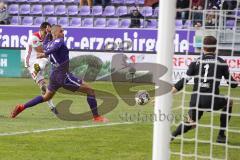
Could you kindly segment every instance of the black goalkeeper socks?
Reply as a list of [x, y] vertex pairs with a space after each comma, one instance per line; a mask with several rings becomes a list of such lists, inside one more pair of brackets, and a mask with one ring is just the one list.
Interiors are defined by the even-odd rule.
[[227, 112], [227, 107], [225, 107], [222, 111], [220, 118], [220, 126], [221, 128], [219, 132], [219, 135], [223, 135], [221, 136], [225, 135], [226, 125], [227, 127], [227, 118], [229, 122], [230, 120], [232, 111], [232, 107], [229, 107], [228, 114], [227, 116], [226, 110]]
[[184, 134], [185, 133], [192, 129], [192, 125], [188, 124], [190, 123], [185, 123], [185, 125], [183, 125], [182, 122], [172, 134], [173, 137], [175, 137], [182, 134], [182, 127], [184, 127], [183, 130]]

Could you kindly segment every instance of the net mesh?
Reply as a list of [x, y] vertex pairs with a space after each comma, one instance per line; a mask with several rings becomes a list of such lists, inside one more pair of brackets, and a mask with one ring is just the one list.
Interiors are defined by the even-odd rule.
[[[182, 29], [188, 30], [188, 42], [190, 42], [190, 32], [195, 31], [194, 43], [188, 45], [195, 47], [195, 52], [201, 53], [203, 49], [202, 41], [204, 36], [211, 35], [217, 38], [217, 48], [216, 55], [221, 57], [226, 61], [230, 68], [230, 72], [236, 80], [239, 80], [239, 65], [237, 64], [239, 60], [239, 56], [237, 56], [237, 51], [239, 51], [240, 25], [240, 10], [239, 1], [226, 1], [222, 2], [214, 1], [202, 1], [191, 1], [188, 7], [184, 7], [184, 5], [177, 1], [177, 9], [176, 26], [177, 30]], [[171, 144], [171, 159], [213, 159], [220, 160], [230, 159], [234, 155], [239, 154], [240, 148], [240, 141], [239, 137], [240, 133], [240, 129], [239, 125], [240, 119], [240, 113], [239, 104], [240, 102], [238, 89], [232, 89], [230, 86], [226, 85], [226, 81], [222, 80], [220, 89], [221, 93], [233, 100], [233, 110], [231, 114], [231, 120], [230, 120], [226, 130], [226, 141], [229, 143], [217, 143], [216, 141], [219, 129], [221, 129], [219, 120], [222, 110], [216, 110], [210, 109], [211, 112], [204, 112], [204, 116], [200, 120], [196, 120], [196, 128], [176, 138]], [[188, 117], [189, 104], [192, 93], [192, 85], [187, 85], [183, 90], [174, 96], [173, 112], [175, 115], [175, 119], [172, 124], [172, 131], [179, 125], [179, 123], [187, 121]], [[173, 79], [176, 81], [181, 78], [185, 74], [175, 74], [181, 70], [186, 70], [186, 66], [191, 62], [188, 61], [194, 61], [199, 55], [197, 56], [188, 51], [186, 55], [180, 56], [179, 55], [175, 56], [175, 61], [179, 61], [179, 58], [182, 58], [185, 65], [184, 67], [175, 66], [174, 68]], [[202, 111], [198, 107], [196, 111]], [[216, 68], [214, 74], [216, 76]], [[197, 102], [198, 104], [199, 99], [198, 97]], [[191, 84], [194, 81], [190, 81]]]

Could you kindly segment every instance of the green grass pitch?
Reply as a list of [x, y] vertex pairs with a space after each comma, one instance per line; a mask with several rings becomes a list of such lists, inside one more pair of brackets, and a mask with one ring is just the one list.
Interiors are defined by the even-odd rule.
[[[45, 103], [24, 111], [20, 116], [15, 119], [10, 119], [9, 115], [14, 106], [19, 103], [24, 103], [30, 99], [40, 94], [39, 88], [34, 83], [31, 79], [5, 78], [0, 78], [0, 160], [67, 160], [151, 160], [152, 154], [152, 133], [153, 129], [151, 119], [147, 119], [145, 115], [151, 115], [153, 111], [153, 104], [149, 103], [144, 106], [129, 106], [119, 98], [119, 103], [116, 109], [105, 115], [111, 121], [112, 125], [106, 126], [93, 126], [102, 124], [96, 124], [91, 121], [77, 122], [63, 121], [55, 117], [50, 111]], [[186, 156], [197, 153], [200, 159], [207, 159], [210, 155], [215, 158], [222, 159], [226, 157], [230, 160], [239, 160], [240, 150], [240, 133], [229, 132], [229, 147], [218, 145], [214, 143], [211, 145], [207, 141], [215, 142], [218, 132], [217, 128], [211, 129], [209, 125], [213, 122], [214, 126], [219, 127], [219, 113], [214, 113], [212, 117], [210, 113], [205, 113], [199, 124], [209, 126], [207, 127], [198, 126], [198, 132], [197, 136], [200, 142], [195, 141], [195, 129], [184, 135], [184, 142], [181, 146], [181, 139], [177, 139], [171, 143], [171, 151], [175, 153], [180, 152], [185, 155], [183, 159], [190, 160], [195, 159], [194, 155], [193, 157]], [[71, 96], [58, 93], [53, 100], [55, 104], [64, 99], [70, 99], [74, 101], [71, 111], [75, 113], [80, 113], [89, 110], [84, 96]], [[172, 129], [174, 129], [181, 119], [182, 94], [181, 93], [174, 96], [173, 113], [177, 118], [173, 122]], [[91, 84], [97, 89], [107, 91], [117, 95], [110, 82], [96, 82]], [[240, 116], [236, 115], [232, 117], [229, 128], [238, 131], [240, 130]], [[234, 114], [240, 114], [239, 101], [234, 100]], [[240, 95], [239, 89], [233, 89], [230, 94], [236, 98]], [[186, 108], [186, 115], [190, 94], [187, 94], [183, 104]], [[181, 156], [172, 154], [170, 160], [179, 160]], [[57, 129], [53, 131], [41, 132], [35, 132], [38, 130], [47, 130], [50, 129]], [[221, 93], [226, 93], [228, 89], [223, 87]], [[17, 135], [4, 135], [5, 133], [12, 134], [21, 133]], [[192, 86], [187, 86], [189, 92]], [[70, 127], [76, 128], [74, 129], [63, 129]], [[56, 128], [64, 128], [60, 130]], [[136, 118], [138, 114], [140, 117]], [[20, 132], [27, 132], [25, 134]]]

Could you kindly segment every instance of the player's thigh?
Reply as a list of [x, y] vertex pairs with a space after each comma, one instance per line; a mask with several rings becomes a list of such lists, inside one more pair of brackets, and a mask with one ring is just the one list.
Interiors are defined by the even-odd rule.
[[209, 96], [211, 95], [202, 95], [200, 99], [200, 108], [202, 108], [206, 109], [206, 111], [218, 110], [224, 108], [226, 105], [227, 107], [228, 100], [225, 96], [221, 95]]
[[63, 88], [73, 92], [79, 92], [84, 93], [90, 95], [95, 95], [94, 91], [90, 85], [85, 82], [81, 79], [70, 73], [68, 74], [67, 74], [66, 78], [65, 78], [63, 86], [62, 86]]
[[191, 107], [196, 106], [194, 107], [198, 106], [197, 101], [198, 103], [198, 95], [196, 94], [192, 94], [190, 100], [189, 106], [193, 106]]
[[74, 75], [70, 73], [68, 73], [64, 79], [64, 81], [62, 85], [63, 88], [70, 91], [74, 92], [79, 91], [80, 88], [83, 88], [80, 86], [84, 86], [83, 81], [81, 79]]
[[189, 105], [190, 106], [188, 114], [189, 115], [189, 119], [195, 122], [196, 122], [196, 120], [201, 118], [203, 114], [203, 111], [201, 110], [199, 110], [200, 96], [197, 94], [192, 94]]
[[195, 122], [200, 119], [201, 119], [202, 115], [203, 115], [203, 111], [199, 110], [195, 107], [190, 107], [188, 114], [189, 118], [188, 117], [188, 122], [191, 122], [189, 123], [194, 122]]
[[199, 100], [199, 108], [205, 109], [205, 111], [211, 111], [211, 108], [213, 108], [212, 104], [213, 98], [213, 96], [209, 95], [200, 95]]
[[48, 59], [46, 58], [39, 58], [41, 59], [36, 59], [35, 62], [35, 64], [38, 64], [41, 70], [44, 70], [48, 62]]
[[222, 109], [227, 106], [228, 103], [230, 103], [229, 99], [226, 97], [222, 95], [219, 95], [219, 97], [215, 97], [214, 100], [214, 110], [218, 110]]

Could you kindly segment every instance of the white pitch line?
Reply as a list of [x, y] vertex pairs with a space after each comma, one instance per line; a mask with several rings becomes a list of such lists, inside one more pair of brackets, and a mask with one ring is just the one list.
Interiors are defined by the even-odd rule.
[[74, 126], [59, 128], [54, 128], [44, 129], [29, 131], [16, 132], [4, 133], [0, 133], [0, 137], [7, 136], [23, 135], [28, 134], [35, 133], [39, 133], [53, 131], [58, 131], [71, 129], [75, 129], [90, 128], [100, 127], [111, 126], [121, 125], [130, 124], [134, 124], [134, 122], [120, 122], [116, 123], [109, 123], [97, 125], [98, 124], [94, 125], [86, 125], [78, 126]]

